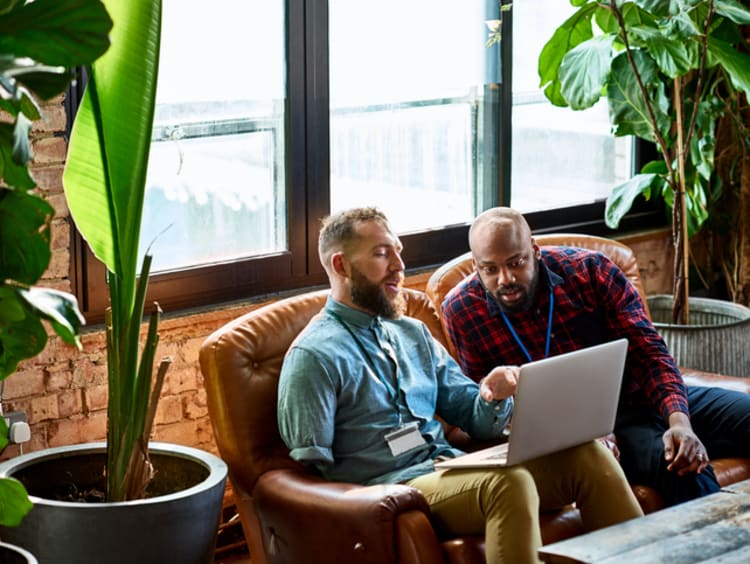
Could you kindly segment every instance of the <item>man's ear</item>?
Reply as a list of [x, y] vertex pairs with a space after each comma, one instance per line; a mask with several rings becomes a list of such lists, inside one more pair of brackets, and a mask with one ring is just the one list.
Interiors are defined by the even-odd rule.
[[337, 252], [339, 253], [334, 253], [331, 257], [331, 264], [333, 268], [334, 272], [343, 277], [348, 277], [348, 275], [345, 264], [345, 260], [344, 256], [342, 252]]
[[539, 247], [536, 243], [535, 239], [532, 236], [531, 242], [532, 240], [532, 245], [534, 253], [534, 255], [537, 260], [541, 258], [541, 252]]

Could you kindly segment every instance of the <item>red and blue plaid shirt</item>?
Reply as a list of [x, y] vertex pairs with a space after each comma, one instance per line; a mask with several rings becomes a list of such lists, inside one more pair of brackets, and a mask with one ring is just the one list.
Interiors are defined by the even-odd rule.
[[[620, 402], [633, 407], [642, 406], [656, 410], [666, 421], [671, 413], [678, 411], [688, 413], [685, 385], [673, 359], [647, 315], [639, 293], [619, 268], [601, 253], [566, 247], [542, 247], [541, 252], [539, 285], [541, 289], [532, 306], [526, 311], [505, 314], [533, 361], [544, 358], [548, 323], [550, 287], [554, 295], [550, 350], [550, 356], [625, 337], [630, 341]], [[442, 308], [446, 326], [461, 366], [466, 375], [477, 382], [498, 365], [521, 365], [529, 360], [504, 321], [498, 304], [485, 290], [475, 272], [468, 276], [445, 297]]]

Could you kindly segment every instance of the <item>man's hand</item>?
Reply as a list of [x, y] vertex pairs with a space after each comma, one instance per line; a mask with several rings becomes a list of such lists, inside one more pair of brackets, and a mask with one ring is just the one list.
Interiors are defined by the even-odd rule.
[[501, 366], [495, 368], [484, 378], [480, 382], [480, 394], [485, 401], [503, 400], [514, 394], [517, 386], [518, 376], [520, 371], [519, 367], [513, 366]]
[[669, 462], [667, 469], [671, 471], [676, 471], [679, 476], [694, 472], [699, 474], [705, 469], [709, 462], [707, 453], [704, 446], [693, 430], [688, 416], [680, 411], [670, 414], [669, 421], [670, 428], [664, 433], [663, 438], [665, 453], [665, 460]]

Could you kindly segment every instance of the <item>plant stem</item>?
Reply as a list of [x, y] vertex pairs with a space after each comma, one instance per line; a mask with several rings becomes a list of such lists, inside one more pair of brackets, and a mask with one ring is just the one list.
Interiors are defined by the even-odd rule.
[[689, 307], [688, 303], [689, 287], [688, 271], [689, 259], [687, 214], [685, 184], [685, 159], [683, 112], [681, 79], [677, 76], [674, 80], [674, 96], [676, 116], [677, 138], [677, 154], [678, 174], [677, 181], [674, 187], [673, 218], [672, 230], [674, 239], [675, 253], [675, 268], [673, 312], [672, 311], [673, 323], [686, 324], [689, 318]]

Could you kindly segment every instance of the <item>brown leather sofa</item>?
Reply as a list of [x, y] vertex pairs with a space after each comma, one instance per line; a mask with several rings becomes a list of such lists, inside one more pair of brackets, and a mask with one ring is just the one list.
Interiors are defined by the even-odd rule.
[[[611, 239], [574, 233], [535, 235], [536, 243], [540, 246], [575, 246], [601, 252], [619, 266], [634, 285], [644, 299], [646, 295], [642, 282], [636, 258], [631, 248], [617, 241]], [[432, 274], [426, 285], [425, 291], [438, 309], [447, 293], [465, 277], [474, 270], [470, 253], [468, 252], [443, 265]], [[750, 394], [750, 379], [732, 377], [681, 367], [681, 372], [686, 382], [695, 385], [716, 385], [744, 391]], [[750, 459], [738, 458], [725, 458], [711, 461], [719, 483], [724, 486], [750, 477]], [[643, 509], [647, 513], [664, 507], [664, 502], [660, 495], [650, 487], [633, 484], [633, 489]], [[614, 441], [614, 436], [610, 436], [610, 440]]]
[[[429, 507], [419, 491], [404, 485], [363, 486], [325, 480], [291, 460], [278, 432], [276, 416], [277, 385], [283, 356], [295, 337], [322, 307], [328, 291], [315, 291], [287, 298], [248, 313], [222, 327], [207, 338], [200, 350], [200, 365], [205, 381], [209, 411], [218, 448], [229, 469], [229, 476], [253, 564], [280, 563], [298, 564], [363, 563], [485, 563], [483, 536], [439, 538], [431, 526]], [[572, 506], [540, 515], [543, 542], [548, 543], [582, 533], [579, 512]], [[423, 320], [437, 341], [447, 345], [436, 308], [425, 292], [406, 289], [407, 315]], [[727, 484], [750, 475], [750, 461], [726, 461], [726, 469], [718, 465], [717, 472]], [[473, 448], [467, 436], [459, 430], [447, 428], [449, 440], [461, 448]], [[736, 379], [732, 384], [750, 392], [750, 382]], [[704, 375], [709, 379], [721, 380], [720, 376]]]
[[[277, 385], [283, 356], [295, 337], [322, 307], [329, 292], [317, 291], [282, 300], [253, 311], [225, 325], [207, 338], [200, 349], [200, 365], [205, 381], [209, 411], [218, 448], [229, 469], [229, 476], [253, 564], [280, 563], [294, 564], [367, 563], [484, 563], [484, 542], [481, 536], [446, 539], [438, 538], [431, 525], [429, 507], [419, 491], [404, 485], [363, 486], [325, 480], [291, 460], [278, 432], [276, 414]], [[546, 543], [582, 533], [577, 510], [566, 509], [541, 515], [543, 538]], [[424, 321], [438, 342], [446, 344], [436, 309], [424, 292], [405, 289], [408, 306], [406, 314]], [[448, 429], [450, 441], [468, 448], [468, 437], [457, 428]]]

